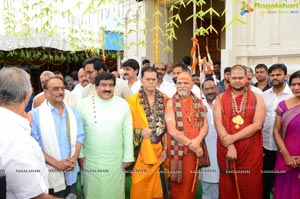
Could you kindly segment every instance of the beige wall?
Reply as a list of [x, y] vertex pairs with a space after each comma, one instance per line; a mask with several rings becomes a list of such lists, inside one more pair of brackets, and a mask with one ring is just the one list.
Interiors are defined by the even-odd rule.
[[[280, 10], [276, 9], [271, 9], [277, 13], [270, 14], [263, 14], [261, 13], [267, 10], [257, 8], [252, 12], [240, 17], [248, 23], [246, 25], [239, 23], [233, 26], [226, 31], [226, 49], [222, 50], [222, 64], [232, 65], [238, 63], [247, 65], [253, 68], [259, 63], [263, 63], [269, 66], [276, 63], [282, 63], [286, 64], [289, 74], [300, 69], [300, 41], [299, 34], [300, 28], [297, 24], [300, 19], [300, 8], [296, 15], [289, 12], [296, 9], [289, 9], [283, 10], [288, 13], [279, 13]], [[233, 5], [230, 1], [226, 1], [226, 6], [230, 12], [227, 13], [226, 19], [229, 19], [233, 17], [234, 13], [238, 13], [240, 9], [240, 5]], [[275, 0], [271, 3], [279, 3], [279, 0]], [[295, 2], [291, 0], [287, 3], [292, 3]], [[255, 5], [251, 4], [249, 5], [253, 6]]]
[[[263, 10], [256, 8], [253, 12], [240, 16], [239, 14], [241, 6], [241, 2], [234, 4], [228, 0], [225, 5], [227, 11], [225, 18], [227, 24], [237, 13], [247, 24], [236, 23], [221, 33], [221, 58], [222, 68], [236, 64], [242, 64], [247, 65], [253, 68], [260, 63], [264, 63], [269, 66], [275, 63], [283, 63], [287, 65], [289, 74], [300, 69], [300, 40], [299, 36], [300, 28], [298, 25], [300, 18], [300, 5], [296, 14], [287, 13], [267, 14], [262, 15]], [[153, 26], [153, 15], [154, 5], [152, 0], [143, 0], [145, 1], [137, 4], [146, 6], [141, 8], [140, 17], [147, 16], [148, 22], [145, 26], [142, 18], [138, 21], [140, 28], [146, 26], [147, 32], [146, 36], [142, 31], [131, 35], [131, 41], [146, 39], [146, 46], [132, 47], [126, 50], [125, 59], [135, 57], [140, 61], [147, 57], [153, 64], [154, 56], [154, 48], [153, 43], [154, 37], [151, 29]], [[191, 20], [187, 21], [183, 20], [181, 25], [176, 31], [177, 40], [173, 41], [173, 53], [167, 53], [162, 50], [165, 46], [160, 46], [160, 51], [159, 60], [166, 63], [170, 61], [176, 62], [180, 60], [184, 55], [188, 55], [192, 46], [191, 40], [193, 27]], [[182, 9], [181, 13], [182, 19], [184, 19], [192, 14], [192, 7], [186, 9]], [[271, 1], [263, 0], [259, 2], [266, 2], [279, 3], [281, 0], [275, 0]], [[160, 10], [165, 15], [165, 7], [161, 5]], [[160, 38], [163, 42], [165, 40], [160, 34]], [[292, 0], [286, 0], [288, 2], [295, 2]], [[163, 28], [162, 20], [160, 22]], [[250, 0], [250, 5], [253, 6]], [[169, 17], [164, 15], [164, 18]]]

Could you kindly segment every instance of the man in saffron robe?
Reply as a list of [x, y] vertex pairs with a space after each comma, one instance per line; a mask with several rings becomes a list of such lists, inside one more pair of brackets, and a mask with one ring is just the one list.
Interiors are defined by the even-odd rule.
[[134, 145], [136, 157], [135, 164], [132, 171], [127, 171], [131, 174], [132, 180], [130, 192], [130, 198], [135, 199], [163, 199], [163, 186], [165, 187], [164, 177], [161, 176], [159, 171], [166, 158], [165, 132], [164, 111], [165, 104], [167, 100], [167, 97], [156, 89], [158, 79], [158, 75], [155, 69], [151, 67], [144, 67], [141, 73], [141, 77], [142, 86], [137, 93], [127, 99], [128, 103], [129, 103], [132, 115], [133, 123]]
[[203, 140], [208, 131], [208, 125], [204, 106], [201, 100], [196, 97], [191, 91], [193, 87], [192, 78], [190, 72], [181, 72], [177, 78], [176, 84], [177, 90], [173, 98], [167, 101], [165, 118], [167, 126], [168, 138], [168, 151], [170, 154], [170, 161], [171, 189], [172, 199], [194, 199], [197, 192], [198, 174], [197, 168], [199, 161], [196, 159], [203, 156], [202, 140]]
[[84, 98], [79, 106], [79, 112], [81, 116], [86, 137], [85, 143], [81, 152], [79, 160], [83, 171], [84, 180], [83, 184], [84, 194], [87, 199], [125, 199], [125, 174], [122, 170], [131, 164], [129, 163], [133, 161], [132, 122], [129, 106], [126, 101], [118, 96], [114, 96], [114, 88], [116, 84], [116, 79], [113, 74], [106, 72], [102, 72], [95, 77], [95, 91], [91, 96]]
[[262, 133], [261, 131], [265, 115], [265, 106], [261, 96], [252, 92], [247, 82], [247, 73], [246, 68], [240, 65], [236, 65], [231, 68], [230, 81], [230, 85], [226, 91], [219, 96], [214, 105], [214, 117], [215, 125], [219, 137], [217, 141], [217, 155], [220, 172], [219, 191], [220, 199], [230, 198], [235, 199], [241, 198], [246, 199], [261, 198], [262, 194], [262, 173], [261, 175], [263, 154], [262, 147]]

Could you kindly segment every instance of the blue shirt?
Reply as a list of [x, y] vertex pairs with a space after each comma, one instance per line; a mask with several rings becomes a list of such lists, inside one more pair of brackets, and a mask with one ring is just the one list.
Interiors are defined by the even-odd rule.
[[[62, 160], [67, 158], [70, 157], [70, 152], [71, 154], [68, 138], [67, 122], [66, 108], [64, 104], [64, 108], [61, 118], [59, 115], [58, 110], [49, 103], [49, 106], [51, 110], [54, 122], [58, 145], [59, 147], [60, 153]], [[43, 152], [44, 150], [44, 146], [42, 140], [39, 117], [39, 107], [37, 107], [30, 112], [32, 116], [32, 124], [31, 135], [38, 142]], [[83, 144], [83, 141], [85, 137], [81, 120], [79, 115], [77, 111], [72, 107], [71, 107], [77, 123], [77, 142]], [[74, 170], [65, 173], [65, 177], [67, 184], [67, 185], [71, 185], [75, 183], [77, 179], [77, 174], [79, 171], [79, 166], [77, 162]]]

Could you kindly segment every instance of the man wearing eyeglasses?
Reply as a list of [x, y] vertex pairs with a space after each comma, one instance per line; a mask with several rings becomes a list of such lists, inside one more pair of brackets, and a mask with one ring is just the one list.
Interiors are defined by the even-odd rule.
[[30, 112], [32, 129], [31, 134], [33, 137], [39, 144], [43, 152], [49, 172], [48, 176], [49, 188], [49, 194], [58, 197], [64, 198], [72, 193], [76, 195], [76, 188], [77, 174], [79, 171], [79, 166], [77, 162], [81, 146], [85, 137], [83, 131], [83, 127], [78, 113], [75, 109], [64, 103], [65, 91], [63, 82], [60, 78], [52, 77], [44, 83], [44, 95], [46, 99], [38, 108], [34, 109]]
[[[45, 82], [49, 80], [51, 78], [55, 76], [55, 75], [53, 72], [49, 71], [44, 71], [40, 76], [41, 88], [42, 86], [43, 91], [35, 96], [33, 100], [32, 108], [35, 108], [41, 105], [45, 100], [46, 99], [44, 93], [44, 86]], [[69, 105], [72, 106], [76, 107], [77, 105], [77, 101], [75, 97], [70, 91], [65, 89], [65, 91], [64, 102]], [[59, 76], [57, 77], [63, 80], [63, 78]]]
[[[83, 62], [83, 68], [85, 72], [91, 83], [85, 87], [84, 88], [82, 92], [82, 98], [83, 98], [96, 94], [95, 89], [95, 85], [94, 80], [97, 75], [103, 72], [108, 72], [108, 68], [104, 61], [99, 57], [92, 57], [90, 58], [89, 58]], [[129, 87], [126, 83], [126, 82], [120, 79], [121, 78], [116, 78], [116, 83], [114, 91], [114, 95], [121, 97], [125, 99], [132, 95], [132, 93]]]

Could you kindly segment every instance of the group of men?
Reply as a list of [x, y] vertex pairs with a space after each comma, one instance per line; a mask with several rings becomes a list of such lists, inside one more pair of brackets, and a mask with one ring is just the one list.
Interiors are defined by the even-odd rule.
[[[135, 199], [165, 198], [170, 195], [174, 198], [195, 198], [198, 184], [198, 173], [203, 189], [203, 198], [260, 198], [271, 193], [273, 180], [272, 175], [265, 173], [262, 181], [262, 168], [269, 170], [274, 169], [274, 155], [277, 149], [274, 142], [272, 130], [274, 122], [276, 102], [292, 95], [284, 81], [288, 69], [282, 64], [275, 64], [268, 69], [263, 66], [257, 66], [258, 71], [262, 68], [269, 74], [272, 87], [261, 94], [253, 92], [249, 84], [247, 68], [241, 65], [236, 65], [230, 68], [228, 79], [222, 81], [224, 92], [219, 94], [215, 79], [207, 78], [201, 85], [205, 100], [203, 100], [199, 87], [194, 84], [188, 66], [181, 62], [174, 65], [171, 73], [173, 82], [167, 82], [166, 77], [171, 74], [167, 73], [168, 65], [161, 63], [143, 67], [138, 78], [140, 67], [136, 60], [130, 59], [123, 63], [125, 81], [109, 73], [105, 63], [100, 57], [93, 57], [86, 60], [78, 73], [80, 87], [71, 92], [77, 96], [75, 105], [67, 100], [63, 80], [50, 72], [44, 72], [41, 76], [43, 92], [38, 99], [38, 106], [27, 114], [23, 113], [32, 92], [29, 76], [20, 68], [4, 68], [0, 70], [0, 116], [3, 122], [0, 126], [1, 137], [0, 158], [0, 168], [7, 176], [7, 198], [63, 198], [76, 193], [76, 184], [79, 170], [81, 170], [84, 194], [87, 199], [100, 198], [125, 198], [125, 174], [131, 174], [130, 198]], [[257, 77], [259, 89], [265, 89], [265, 79]]]

